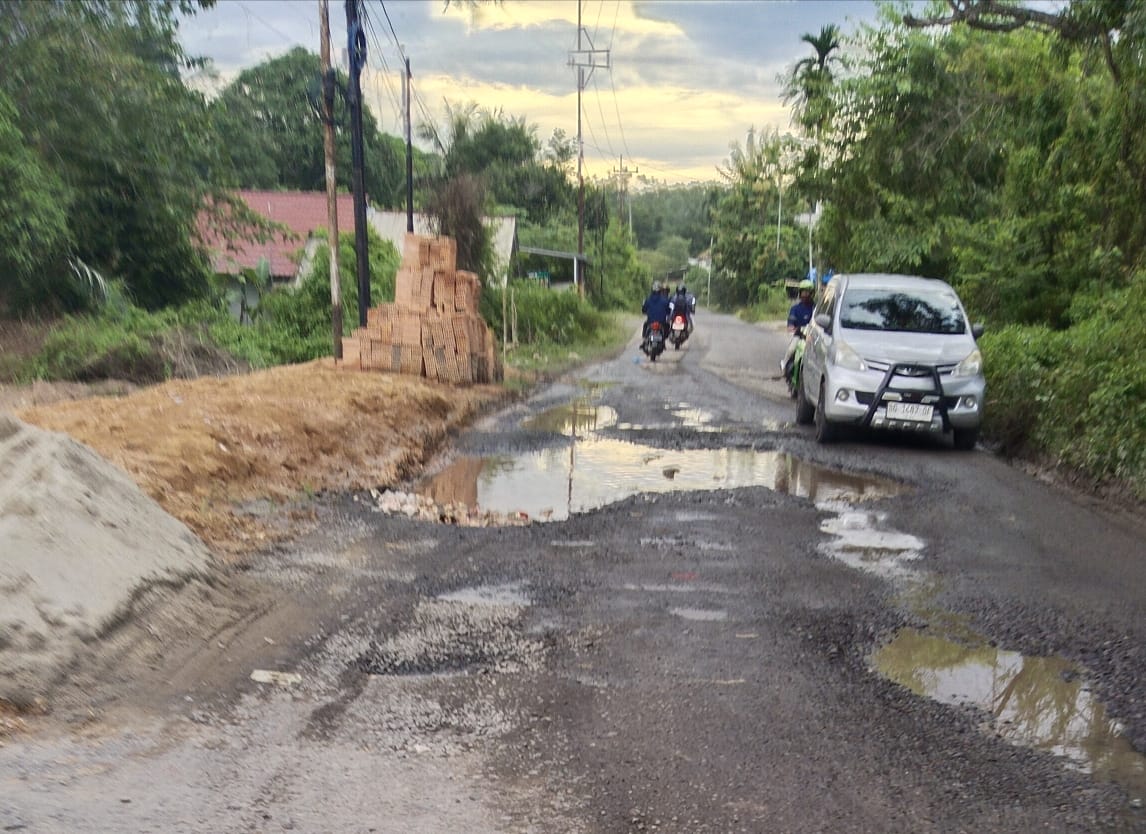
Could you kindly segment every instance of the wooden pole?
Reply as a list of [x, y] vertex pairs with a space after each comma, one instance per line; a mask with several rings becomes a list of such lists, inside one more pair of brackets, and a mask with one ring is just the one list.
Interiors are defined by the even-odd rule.
[[320, 18], [320, 54], [323, 88], [323, 108], [325, 173], [328, 211], [328, 236], [330, 253], [329, 266], [332, 312], [333, 354], [336, 360], [343, 359], [343, 316], [338, 256], [339, 244], [333, 113], [334, 97], [334, 74], [330, 64], [330, 42], [328, 0], [319, 0]]

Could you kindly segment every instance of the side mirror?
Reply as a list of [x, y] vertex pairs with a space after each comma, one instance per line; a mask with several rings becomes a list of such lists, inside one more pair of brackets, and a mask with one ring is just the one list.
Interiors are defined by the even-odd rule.
[[971, 327], [971, 331], [973, 336], [976, 341], [982, 336], [985, 331], [984, 325], [980, 323], [973, 323]]
[[830, 315], [826, 313], [820, 313], [815, 315], [814, 319], [817, 325], [826, 331], [830, 332], [832, 323], [832, 319]]

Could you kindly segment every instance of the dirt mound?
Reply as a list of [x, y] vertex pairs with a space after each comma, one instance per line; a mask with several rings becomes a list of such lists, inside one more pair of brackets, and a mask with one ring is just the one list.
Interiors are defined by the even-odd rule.
[[259, 519], [238, 509], [237, 504], [260, 499], [287, 501], [309, 492], [395, 486], [435, 451], [452, 431], [507, 394], [497, 386], [457, 387], [396, 374], [339, 372], [330, 359], [228, 377], [170, 381], [117, 398], [107, 397], [35, 406], [17, 411], [19, 418], [43, 428], [67, 433], [128, 472], [148, 495], [219, 551], [238, 554], [263, 545], [275, 532]]
[[64, 434], [46, 432], [0, 413], [0, 539], [4, 547], [0, 573], [0, 700], [24, 706], [39, 696], [86, 642], [96, 638], [125, 614], [133, 592], [152, 583], [179, 584], [205, 571], [210, 556], [206, 548], [185, 526], [169, 516], [122, 471]]

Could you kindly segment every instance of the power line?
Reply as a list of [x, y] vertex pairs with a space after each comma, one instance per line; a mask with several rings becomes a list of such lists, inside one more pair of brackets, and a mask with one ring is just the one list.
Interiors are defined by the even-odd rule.
[[[409, 78], [408, 90], [412, 102], [416, 103], [421, 114], [424, 123], [432, 133], [436, 142], [440, 148], [445, 148], [438, 131], [434, 119], [431, 115], [428, 107], [413, 84], [413, 77]], [[378, 4], [382, 11], [387, 23], [392, 41], [402, 59], [404, 64], [409, 61], [383, 0], [378, 0]]]
[[613, 148], [607, 125], [607, 122], [603, 111], [603, 107], [601, 102], [600, 89], [595, 78], [593, 82], [599, 112], [602, 120], [602, 127], [605, 133], [606, 141], [610, 151], [610, 156], [613, 157], [617, 155]]
[[268, 29], [287, 41], [293, 43], [298, 43], [297, 39], [292, 36], [286, 34], [268, 21], [250, 10], [246, 3], [240, 2], [238, 7], [242, 8], [248, 19], [253, 18], [261, 23]]
[[400, 40], [397, 35], [384, 3], [383, 0], [378, 0], [390, 30], [395, 45], [404, 61], [408, 59], [403, 50]]
[[380, 41], [375, 30], [371, 19], [363, 8], [361, 19], [365, 22], [369, 40], [373, 40], [373, 45], [383, 69], [379, 74], [392, 103], [394, 104], [396, 117], [395, 122], [399, 124], [403, 121], [402, 113], [403, 109], [399, 97], [395, 92], [390, 76], [390, 68]]
[[[622, 144], [624, 148], [626, 156], [632, 157], [632, 154], [627, 144], [619, 109], [619, 102], [616, 91], [615, 84], [615, 79], [611, 68], [609, 75], [615, 108]], [[619, 14], [620, 0], [616, 0], [614, 18], [611, 31], [609, 45], [610, 55], [616, 33], [617, 21]]]

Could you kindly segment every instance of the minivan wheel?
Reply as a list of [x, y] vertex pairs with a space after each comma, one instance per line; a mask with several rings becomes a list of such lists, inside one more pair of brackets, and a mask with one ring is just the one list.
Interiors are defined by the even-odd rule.
[[823, 444], [830, 443], [838, 438], [839, 428], [828, 420], [825, 413], [825, 384], [821, 382], [819, 393], [818, 404], [815, 408], [814, 418], [815, 426], [815, 438], [817, 442]]
[[979, 428], [959, 429], [957, 428], [953, 430], [953, 439], [955, 449], [962, 451], [970, 451], [974, 449], [978, 438], [979, 432]]
[[805, 392], [804, 381], [802, 377], [797, 381], [796, 388], [796, 423], [799, 425], [812, 425], [815, 414], [815, 408], [808, 400]]

